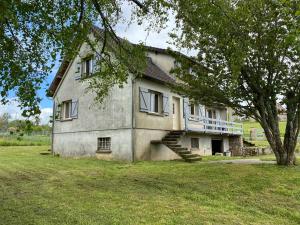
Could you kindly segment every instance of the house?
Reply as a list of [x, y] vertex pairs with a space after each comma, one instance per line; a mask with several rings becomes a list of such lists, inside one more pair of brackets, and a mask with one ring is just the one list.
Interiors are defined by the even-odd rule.
[[242, 147], [242, 125], [231, 121], [230, 110], [224, 106], [208, 107], [194, 103], [176, 93], [172, 93], [167, 84], [176, 81], [169, 72], [174, 66], [175, 60], [166, 50], [152, 47], [147, 47], [147, 66], [143, 77], [136, 78], [132, 73], [123, 88], [113, 87], [106, 99], [101, 106], [94, 104], [94, 93], [86, 93], [86, 82], [81, 80], [81, 76], [92, 74], [94, 69], [93, 62], [93, 53], [87, 44], [83, 44], [80, 48], [79, 53], [72, 61], [63, 61], [49, 89], [49, 95], [53, 98], [55, 119], [53, 123], [53, 138], [52, 149], [54, 153], [64, 156], [96, 156], [101, 159], [130, 160], [169, 160], [183, 158], [187, 161], [195, 161], [200, 159], [199, 155], [213, 155], [217, 153], [223, 153], [230, 152], [234, 155], [239, 155]]

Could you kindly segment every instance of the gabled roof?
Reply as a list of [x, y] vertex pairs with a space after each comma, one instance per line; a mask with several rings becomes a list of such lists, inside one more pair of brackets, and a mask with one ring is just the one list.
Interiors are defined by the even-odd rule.
[[[147, 65], [144, 74], [143, 74], [145, 78], [148, 78], [157, 81], [165, 83], [174, 83], [175, 79], [166, 73], [162, 70], [155, 64], [152, 62], [151, 58], [147, 57]], [[47, 96], [52, 97], [56, 91], [62, 79], [65, 74], [67, 69], [72, 61], [73, 60], [68, 60], [64, 59], [61, 64], [50, 86], [48, 90]], [[164, 54], [168, 54], [169, 50], [165, 49], [148, 46], [145, 46], [148, 51], [156, 52]], [[99, 35], [101, 33], [101, 29], [96, 27], [93, 27], [92, 31], [93, 31]]]

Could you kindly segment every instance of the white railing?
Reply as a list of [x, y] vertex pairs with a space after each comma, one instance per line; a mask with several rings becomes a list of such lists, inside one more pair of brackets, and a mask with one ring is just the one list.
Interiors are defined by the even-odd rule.
[[186, 130], [193, 131], [198, 131], [212, 133], [220, 133], [229, 134], [242, 135], [243, 133], [243, 124], [229, 121], [214, 119], [204, 117], [189, 115], [189, 117], [186, 121]]

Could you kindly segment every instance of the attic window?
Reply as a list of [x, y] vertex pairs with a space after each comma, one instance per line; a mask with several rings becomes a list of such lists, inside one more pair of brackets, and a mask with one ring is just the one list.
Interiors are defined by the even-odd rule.
[[93, 62], [92, 57], [88, 57], [84, 59], [83, 58], [82, 65], [82, 75], [83, 77], [87, 77], [91, 76], [91, 75], [93, 72]]

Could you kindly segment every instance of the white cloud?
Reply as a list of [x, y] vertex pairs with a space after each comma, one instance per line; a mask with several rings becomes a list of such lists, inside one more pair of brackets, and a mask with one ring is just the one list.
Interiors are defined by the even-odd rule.
[[172, 40], [168, 34], [173, 31], [176, 27], [175, 20], [175, 15], [170, 12], [169, 19], [164, 28], [159, 32], [153, 29], [149, 31], [147, 29], [149, 25], [149, 21], [145, 21], [140, 25], [133, 21], [129, 24], [130, 19], [132, 11], [132, 7], [128, 5], [124, 5], [122, 8], [123, 16], [125, 21], [118, 23], [115, 28], [117, 33], [120, 37], [128, 39], [130, 42], [135, 43], [143, 42], [145, 45], [161, 48], [166, 48], [170, 47], [171, 49], [176, 50], [188, 55], [196, 55], [196, 51], [184, 49], [179, 49], [176, 45], [170, 44]]
[[[2, 113], [8, 113], [11, 117], [10, 121], [11, 120], [21, 119], [25, 119], [26, 118], [22, 117], [22, 110], [19, 108], [18, 103], [15, 98], [12, 99], [10, 99], [9, 103], [5, 105], [1, 104], [0, 105], [0, 115], [4, 114]], [[41, 111], [40, 118], [41, 124], [49, 124], [50, 117], [52, 114], [52, 108], [42, 108]]]

